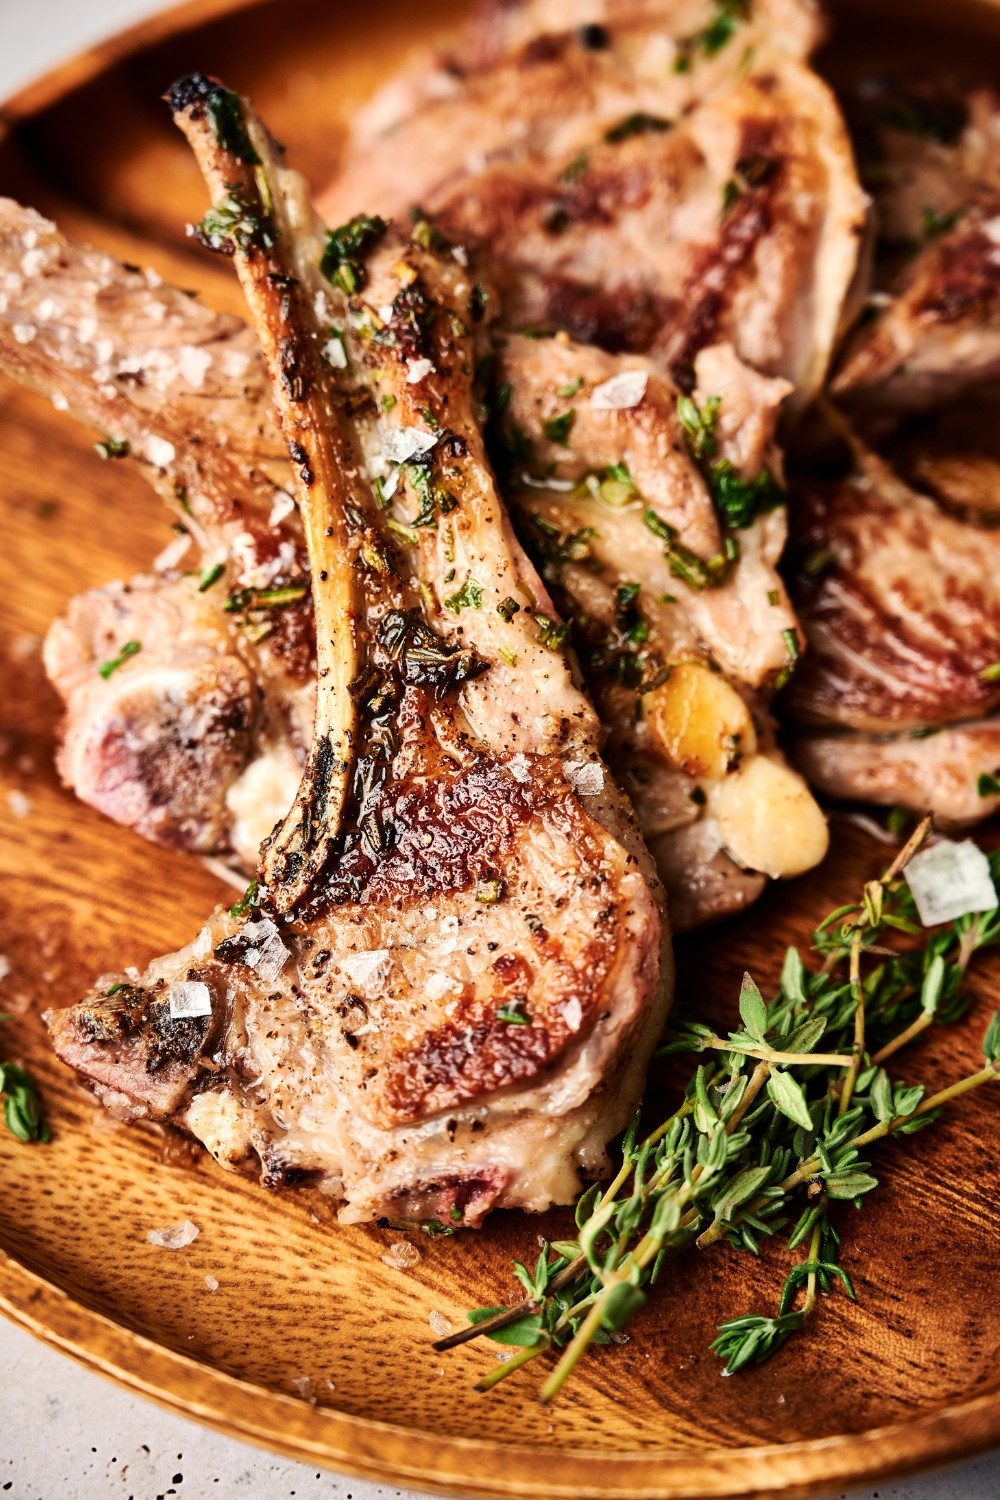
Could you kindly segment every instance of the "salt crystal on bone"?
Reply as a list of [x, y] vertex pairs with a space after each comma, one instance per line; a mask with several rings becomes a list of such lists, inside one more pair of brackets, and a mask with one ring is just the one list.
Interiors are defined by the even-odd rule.
[[387, 429], [382, 438], [382, 451], [385, 457], [394, 463], [404, 463], [414, 456], [428, 452], [434, 447], [438, 440], [436, 435], [414, 428]]
[[210, 1275], [205, 1275], [205, 1286], [211, 1291], [217, 1290], [220, 1284], [214, 1276]]

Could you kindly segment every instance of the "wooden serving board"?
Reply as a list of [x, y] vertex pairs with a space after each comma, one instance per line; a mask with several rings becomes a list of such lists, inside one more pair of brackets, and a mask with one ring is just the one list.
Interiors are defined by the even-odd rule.
[[[877, 1151], [884, 1185], [860, 1215], [843, 1208], [844, 1262], [860, 1294], [856, 1307], [837, 1294], [823, 1302], [809, 1329], [760, 1369], [725, 1382], [708, 1346], [722, 1317], [773, 1308], [788, 1260], [780, 1246], [766, 1247], [759, 1261], [723, 1248], [686, 1256], [631, 1330], [629, 1343], [597, 1350], [551, 1412], [533, 1403], [536, 1366], [484, 1398], [470, 1388], [496, 1357], [488, 1343], [436, 1356], [427, 1317], [435, 1310], [460, 1327], [467, 1308], [518, 1296], [508, 1259], [537, 1255], [536, 1237], [570, 1233], [571, 1215], [494, 1214], [483, 1230], [442, 1240], [335, 1223], [328, 1201], [312, 1191], [275, 1196], [201, 1158], [194, 1166], [171, 1160], [155, 1130], [114, 1126], [49, 1051], [38, 1012], [74, 1001], [98, 971], [147, 960], [188, 940], [226, 891], [197, 860], [163, 853], [74, 800], [52, 770], [58, 704], [41, 671], [39, 640], [73, 593], [147, 567], [168, 536], [168, 517], [141, 478], [94, 455], [92, 437], [42, 399], [0, 383], [0, 947], [13, 967], [0, 986], [0, 1006], [17, 1014], [0, 1034], [5, 1057], [25, 1061], [40, 1085], [54, 1137], [50, 1146], [24, 1147], [0, 1129], [0, 1309], [49, 1343], [169, 1408], [280, 1453], [387, 1481], [474, 1495], [638, 1497], [812, 1495], [953, 1458], [1000, 1442], [999, 1094], [980, 1091], [928, 1132]], [[87, 56], [20, 95], [0, 117], [0, 189], [53, 214], [65, 231], [156, 269], [217, 305], [241, 310], [235, 279], [183, 238], [183, 224], [204, 209], [202, 182], [158, 95], [182, 71], [215, 71], [249, 94], [315, 185], [333, 173], [351, 110], [418, 43], [459, 21], [460, 0], [384, 0], [376, 12], [323, 0], [216, 1], [183, 7]], [[744, 968], [774, 988], [784, 950], [879, 869], [885, 849], [841, 822], [823, 868], [770, 891], [748, 915], [679, 945], [679, 998], [728, 1023]], [[915, 59], [1000, 72], [1000, 8], [941, 6], [837, 8], [838, 31], [822, 63], [841, 82], [879, 58], [898, 68]], [[935, 1086], [972, 1068], [1000, 974], [997, 958], [974, 969], [975, 1003], [965, 1023], [936, 1031], [906, 1062], [907, 1075]], [[152, 1247], [145, 1233], [188, 1217], [201, 1228], [197, 1242], [177, 1253]], [[421, 1254], [412, 1271], [396, 1271], [381, 1258], [404, 1236]], [[670, 1076], [653, 1074], [648, 1119], [677, 1098]]]

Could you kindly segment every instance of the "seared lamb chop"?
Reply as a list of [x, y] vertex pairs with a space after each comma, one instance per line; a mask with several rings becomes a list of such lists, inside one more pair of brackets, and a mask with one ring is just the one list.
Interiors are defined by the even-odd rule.
[[[607, 735], [606, 755], [620, 783], [630, 792], [641, 828], [669, 892], [673, 927], [682, 931], [756, 899], [768, 877], [796, 875], [819, 861], [827, 849], [827, 825], [801, 777], [787, 767], [777, 749], [767, 703], [800, 648], [797, 623], [776, 567], [787, 533], [779, 457], [772, 441], [776, 412], [789, 384], [747, 370], [729, 345], [706, 349], [697, 356], [693, 407], [642, 356], [618, 357], [571, 343], [563, 337], [548, 342], [511, 335], [497, 355], [504, 386], [505, 493], [544, 578], [573, 619], [584, 673]], [[725, 528], [691, 446], [717, 461], [706, 477], [726, 482], [730, 507]], [[693, 441], [679, 414], [705, 413]]]
[[911, 80], [908, 86], [875, 80], [862, 91], [863, 116], [858, 126], [864, 168], [875, 192], [883, 262], [897, 270], [886, 291], [878, 290], [871, 305], [876, 315], [860, 325], [846, 349], [831, 387], [834, 395], [870, 424], [872, 409], [890, 414], [925, 410], [1000, 372], [1000, 99], [985, 88], [961, 93], [935, 81]]
[[209, 182], [214, 203], [199, 233], [234, 258], [266, 356], [296, 480], [313, 573], [319, 686], [313, 742], [298, 799], [263, 855], [259, 909], [217, 915], [192, 946], [152, 965], [139, 985], [118, 984], [48, 1018], [56, 1049], [123, 1117], [173, 1118], [230, 1166], [258, 1156], [267, 1183], [315, 1173], [353, 1221], [385, 1213], [476, 1225], [495, 1203], [540, 1209], [577, 1191], [580, 1171], [601, 1172], [605, 1144], [633, 1111], [670, 992], [671, 965], [652, 864], [595, 749], [597, 721], [534, 612], [547, 593], [511, 536], [487, 466], [471, 400], [471, 332], [479, 297], [467, 272], [421, 225], [407, 242], [371, 218], [325, 244], [299, 178], [282, 167], [275, 145], [237, 97], [197, 75], [175, 86], [170, 99]]
[[[172, 507], [183, 535], [162, 556], [163, 575], [92, 591], [73, 602], [45, 643], [46, 668], [68, 707], [58, 769], [81, 798], [162, 845], [204, 851], [234, 847], [252, 869], [261, 840], [288, 808], [297, 786], [312, 723], [315, 655], [307, 561], [287, 457], [272, 409], [267, 375], [254, 334], [239, 319], [209, 311], [182, 293], [101, 253], [70, 245], [47, 219], [7, 199], [0, 199], [0, 259], [4, 289], [0, 325], [0, 368], [107, 435], [101, 452], [137, 464]], [[142, 647], [110, 671], [123, 646]], [[183, 578], [180, 563], [196, 571]]]
[[391, 81], [363, 114], [347, 167], [319, 202], [328, 223], [341, 224], [362, 208], [400, 217], [418, 203], [442, 232], [460, 242], [488, 245], [497, 262], [507, 325], [563, 329], [577, 339], [615, 351], [647, 353], [688, 392], [694, 387], [694, 357], [706, 345], [730, 341], [745, 362], [794, 383], [793, 404], [804, 405], [822, 382], [857, 263], [865, 210], [843, 121], [828, 89], [802, 61], [816, 37], [814, 7], [766, 0], [751, 7], [682, 1], [611, 7], [540, 4], [504, 7], [456, 54]]
[[851, 438], [852, 471], [842, 480], [803, 482], [795, 488], [791, 559], [795, 575], [794, 595], [811, 648], [783, 697], [790, 716], [825, 732], [805, 734], [794, 746], [794, 758], [813, 784], [833, 795], [934, 812], [942, 823], [958, 825], [976, 821], [1000, 806], [1000, 719], [992, 716], [1000, 706], [1000, 594], [997, 583], [998, 546], [995, 531], [951, 514], [901, 481], [885, 461]]

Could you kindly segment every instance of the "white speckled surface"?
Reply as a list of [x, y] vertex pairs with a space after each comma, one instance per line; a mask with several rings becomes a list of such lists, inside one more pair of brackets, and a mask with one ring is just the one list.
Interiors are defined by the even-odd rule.
[[[323, 1473], [267, 1455], [175, 1417], [129, 1395], [40, 1344], [0, 1318], [0, 1500], [157, 1500], [168, 1495], [198, 1500], [414, 1500], [410, 1493]], [[160, 8], [146, 0], [0, 0], [0, 99], [80, 49]], [[1000, 1495], [1000, 1456], [973, 1461], [925, 1478], [862, 1492], [858, 1500], [997, 1500]]]

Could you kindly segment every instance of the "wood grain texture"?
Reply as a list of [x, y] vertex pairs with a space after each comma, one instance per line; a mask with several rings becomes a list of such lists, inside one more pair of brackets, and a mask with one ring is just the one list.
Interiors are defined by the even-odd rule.
[[[536, 1255], [536, 1237], [568, 1234], [571, 1215], [494, 1214], [483, 1231], [442, 1239], [336, 1224], [330, 1202], [312, 1190], [275, 1196], [199, 1157], [184, 1167], [161, 1131], [114, 1126], [49, 1051], [38, 1012], [75, 1000], [95, 975], [185, 943], [226, 891], [198, 861], [157, 850], [78, 803], [58, 782], [51, 764], [59, 707], [41, 672], [39, 641], [74, 592], [147, 567], [169, 536], [169, 517], [141, 478], [93, 453], [91, 436], [36, 396], [0, 383], [0, 948], [13, 963], [0, 1002], [16, 1016], [0, 1035], [5, 1057], [25, 1060], [40, 1084], [55, 1139], [48, 1147], [25, 1147], [0, 1132], [0, 1308], [50, 1343], [143, 1394], [239, 1437], [291, 1456], [403, 1484], [485, 1495], [632, 1497], [811, 1495], [965, 1454], [1000, 1441], [1000, 1300], [997, 1296], [999, 1095], [983, 1090], [923, 1135], [876, 1150], [885, 1185], [861, 1214], [843, 1207], [844, 1262], [860, 1294], [856, 1307], [837, 1294], [823, 1302], [810, 1328], [761, 1369], [725, 1382], [707, 1346], [721, 1317], [773, 1307], [788, 1259], [777, 1245], [756, 1261], [725, 1248], [687, 1254], [622, 1345], [597, 1350], [551, 1412], [534, 1405], [532, 1372], [481, 1398], [470, 1387], [496, 1359], [492, 1344], [434, 1355], [428, 1317], [435, 1310], [460, 1327], [467, 1307], [518, 1297], [508, 1259]], [[0, 188], [55, 215], [66, 232], [148, 265], [221, 307], [241, 310], [234, 277], [183, 237], [183, 223], [204, 209], [204, 187], [157, 97], [176, 74], [200, 66], [251, 93], [297, 164], [319, 185], [334, 170], [350, 111], [414, 43], [457, 21], [458, 0], [435, 0], [430, 9], [390, 0], [374, 16], [319, 0], [272, 0], [221, 18], [222, 0], [204, 9], [188, 6], [144, 35], [111, 45], [95, 69], [65, 73], [16, 100], [0, 150]], [[838, 823], [831, 855], [819, 872], [773, 889], [744, 917], [679, 945], [679, 1001], [731, 1022], [744, 967], [767, 989], [775, 985], [785, 947], [878, 870], [885, 852], [858, 831]], [[866, 17], [865, 61], [932, 55], [953, 65], [997, 57], [1000, 10], [949, 8], [947, 27], [934, 30], [934, 6], [900, 38], [899, 12], [880, 4], [884, 25], [849, 9], [823, 65], [847, 84], [862, 66], [851, 22]], [[907, 1076], [936, 1085], [972, 1067], [1000, 971], [993, 959], [975, 967], [972, 1011], [958, 1027], [934, 1031], [904, 1064]], [[184, 1251], [156, 1249], [145, 1233], [188, 1217], [201, 1229]], [[652, 1077], [647, 1117], [676, 1101], [678, 1074]], [[403, 1237], [421, 1252], [409, 1273], [381, 1259]]]

